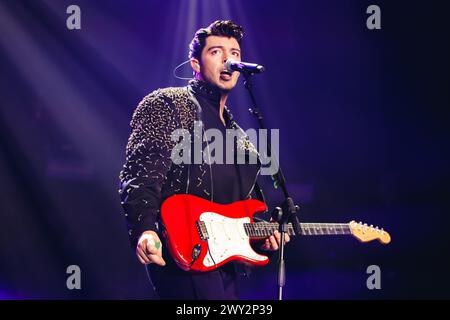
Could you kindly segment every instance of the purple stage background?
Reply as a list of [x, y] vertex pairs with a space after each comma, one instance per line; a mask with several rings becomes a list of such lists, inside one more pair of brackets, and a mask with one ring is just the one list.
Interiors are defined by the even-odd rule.
[[[154, 297], [144, 269], [136, 260], [129, 244], [118, 193], [118, 174], [123, 164], [131, 114], [142, 97], [156, 88], [185, 85], [186, 81], [178, 80], [171, 75], [174, 67], [187, 59], [188, 45], [195, 31], [217, 19], [232, 19], [244, 26], [243, 60], [263, 64], [267, 71], [254, 79], [255, 91], [269, 127], [280, 129], [281, 161], [292, 195], [301, 204], [300, 220], [306, 222], [347, 222], [353, 219], [384, 227], [391, 233], [393, 242], [387, 247], [375, 242], [363, 244], [350, 237], [300, 238], [291, 242], [286, 249], [287, 271], [286, 299], [361, 299], [450, 298], [448, 231], [449, 133], [449, 81], [448, 14], [440, 1], [366, 1], [362, 0], [252, 1], [86, 1], [19, 0], [0, 2], [0, 170], [1, 174], [0, 213], [0, 299], [148, 299]], [[242, 299], [274, 299], [276, 295], [276, 265], [275, 260], [267, 267], [256, 270], [242, 285]], [[227, 104], [244, 129], [257, 126], [246, 109], [251, 105], [240, 81]], [[377, 3], [382, 11], [382, 30], [368, 30], [366, 8]], [[81, 267], [82, 290], [68, 290], [66, 269], [70, 264]], [[81, 7], [81, 30], [68, 30], [66, 9], [71, 3]], [[366, 267], [377, 264], [381, 269], [381, 290], [368, 290]], [[268, 176], [259, 179], [272, 206], [281, 200], [280, 192], [272, 190]], [[186, 65], [177, 72], [186, 78], [192, 74]]]

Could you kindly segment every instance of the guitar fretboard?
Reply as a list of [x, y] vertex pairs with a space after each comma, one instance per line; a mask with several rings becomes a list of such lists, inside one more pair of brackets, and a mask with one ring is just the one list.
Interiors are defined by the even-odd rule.
[[[301, 235], [344, 235], [351, 234], [351, 230], [349, 224], [331, 223], [301, 223]], [[264, 222], [258, 222], [256, 223], [244, 223], [244, 227], [248, 236], [258, 238], [271, 236], [274, 232], [274, 231], [279, 230], [279, 224], [275, 222], [274, 223]], [[291, 236], [295, 235], [294, 228], [290, 222], [288, 225], [288, 234]]]

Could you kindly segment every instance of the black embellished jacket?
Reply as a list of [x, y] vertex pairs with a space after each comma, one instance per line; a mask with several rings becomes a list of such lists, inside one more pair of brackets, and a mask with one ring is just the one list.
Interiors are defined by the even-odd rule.
[[[211, 169], [211, 165], [204, 162], [200, 164], [175, 164], [172, 160], [171, 155], [176, 143], [171, 137], [172, 132], [177, 129], [185, 129], [192, 133], [194, 132], [194, 121], [202, 119], [202, 101], [214, 101], [220, 94], [217, 89], [204, 82], [193, 80], [185, 87], [174, 87], [155, 90], [144, 98], [139, 104], [135, 110], [130, 124], [132, 129], [126, 149], [126, 161], [120, 174], [120, 187], [119, 191], [127, 222], [128, 232], [132, 246], [135, 247], [140, 236], [146, 230], [158, 231], [159, 210], [162, 202], [168, 197], [174, 194], [185, 193], [196, 195], [215, 202], [218, 195], [214, 191], [214, 185], [219, 179], [213, 176], [215, 171]], [[257, 164], [246, 164], [238, 165], [240, 191], [238, 198], [234, 201], [250, 198], [260, 171], [260, 163], [258, 159]], [[252, 154], [257, 156], [257, 151], [244, 132], [236, 123], [226, 107], [224, 114], [227, 127], [240, 131], [236, 144], [246, 155]], [[207, 145], [208, 141], [202, 142]]]

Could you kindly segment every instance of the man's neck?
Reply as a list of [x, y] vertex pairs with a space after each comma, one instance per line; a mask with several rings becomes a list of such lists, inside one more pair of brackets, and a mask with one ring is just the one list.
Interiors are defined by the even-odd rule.
[[228, 93], [222, 93], [221, 96], [219, 106], [219, 116], [221, 121], [226, 125], [223, 115], [224, 113], [225, 104], [228, 96]]
[[[223, 124], [226, 125], [224, 118], [224, 110], [226, 101], [228, 97], [229, 92], [227, 92], [221, 91], [221, 95], [219, 105], [219, 117]], [[201, 76], [198, 75], [194, 78], [197, 80], [204, 81]]]

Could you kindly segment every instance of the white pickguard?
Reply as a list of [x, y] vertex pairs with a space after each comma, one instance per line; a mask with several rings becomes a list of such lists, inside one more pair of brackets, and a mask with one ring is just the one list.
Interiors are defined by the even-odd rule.
[[249, 238], [244, 229], [244, 223], [250, 223], [250, 217], [240, 218], [229, 218], [214, 212], [205, 212], [200, 215], [199, 220], [204, 222], [209, 236], [208, 241], [209, 250], [204, 259], [203, 263], [207, 268], [223, 261], [232, 256], [237, 255], [244, 256], [250, 259], [258, 261], [264, 261], [268, 259], [267, 257], [256, 253], [250, 246]]

